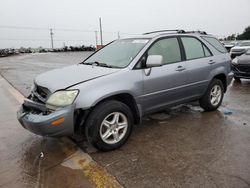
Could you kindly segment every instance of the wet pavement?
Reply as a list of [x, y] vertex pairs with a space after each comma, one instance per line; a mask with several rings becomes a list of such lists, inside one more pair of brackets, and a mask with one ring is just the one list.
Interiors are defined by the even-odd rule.
[[[86, 148], [86, 143], [79, 141], [76, 143], [84, 148], [95, 161], [110, 172], [125, 187], [238, 187], [250, 187], [250, 90], [250, 80], [243, 80], [241, 83], [233, 82], [229, 88], [222, 105], [217, 112], [204, 112], [196, 103], [183, 105], [144, 118], [142, 125], [135, 127], [133, 133], [127, 143], [120, 149], [110, 152], [98, 152], [92, 149]], [[29, 54], [24, 56], [3, 58], [0, 59], [0, 73], [12, 83], [15, 87], [20, 89], [22, 93], [27, 94], [33, 77], [37, 74], [52, 68], [60, 67], [66, 65], [69, 60], [82, 55], [77, 53], [76, 55], [72, 54], [50, 54], [50, 57], [43, 58], [42, 55], [33, 55]], [[15, 160], [20, 162], [25, 167], [23, 171], [17, 171], [12, 175], [24, 179], [31, 176], [25, 174], [27, 168], [31, 168], [33, 161], [27, 156], [39, 153], [41, 138], [33, 135], [21, 129], [15, 118], [13, 111], [18, 105], [10, 99], [9, 102], [12, 110], [7, 111], [0, 109], [5, 118], [5, 131], [16, 136], [11, 138], [11, 153], [6, 156], [1, 154], [9, 150], [7, 147], [9, 141], [5, 141], [5, 136], [1, 135], [0, 140], [6, 142], [6, 146], [0, 145], [1, 151], [0, 172], [10, 168], [4, 161], [13, 156], [13, 165]], [[52, 138], [51, 145], [54, 151], [49, 158], [55, 158], [60, 155], [60, 145], [54, 143]], [[7, 181], [4, 177], [8, 177], [8, 173], [0, 176], [0, 185]], [[71, 173], [59, 168], [54, 174], [62, 172], [64, 176]], [[58, 64], [54, 62], [54, 58], [57, 59]], [[17, 128], [9, 129], [10, 126]], [[83, 57], [88, 56], [83, 53]], [[0, 122], [1, 127], [4, 123]], [[1, 99], [6, 96], [0, 96]], [[19, 137], [19, 132], [22, 132]]]
[[[0, 102], [1, 106], [0, 111], [0, 125], [1, 129], [0, 134], [0, 187], [10, 188], [15, 187], [19, 188], [22, 187], [68, 187], [94, 187], [83, 174], [81, 170], [75, 170], [59, 165], [62, 163], [69, 157], [77, 151], [76, 145], [69, 142], [65, 139], [59, 139], [61, 140], [50, 138], [44, 139], [28, 132], [21, 127], [17, 121], [16, 116], [16, 110], [20, 105], [17, 101], [3, 84], [3, 80], [0, 76]], [[70, 180], [74, 176], [74, 181]]]
[[0, 74], [10, 82], [16, 88], [24, 95], [26, 96], [29, 94], [30, 88], [34, 78], [39, 74], [53, 69], [71, 65], [76, 64], [81, 62], [94, 52], [68, 52], [66, 53], [49, 53], [29, 54], [25, 54], [9, 57], [4, 57], [0, 58]]
[[104, 187], [121, 187], [115, 179], [103, 168], [99, 166], [85, 153], [80, 150], [76, 144], [67, 138], [44, 138], [30, 133], [21, 127], [16, 118], [16, 112], [20, 105], [20, 101], [22, 100], [22, 95], [13, 88], [0, 76], [0, 149], [0, 187], [7, 188], [17, 188], [28, 187], [33, 188], [48, 187], [73, 188], [77, 187], [81, 188]]

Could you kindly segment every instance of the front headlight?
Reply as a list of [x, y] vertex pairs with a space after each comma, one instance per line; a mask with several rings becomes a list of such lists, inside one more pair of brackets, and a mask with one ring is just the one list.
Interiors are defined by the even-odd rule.
[[50, 109], [56, 109], [56, 107], [62, 107], [70, 105], [73, 103], [79, 92], [79, 90], [66, 90], [62, 91], [58, 91], [52, 94], [49, 98], [46, 103], [46, 107]]
[[232, 60], [232, 64], [237, 65], [238, 63], [238, 58], [237, 57]]

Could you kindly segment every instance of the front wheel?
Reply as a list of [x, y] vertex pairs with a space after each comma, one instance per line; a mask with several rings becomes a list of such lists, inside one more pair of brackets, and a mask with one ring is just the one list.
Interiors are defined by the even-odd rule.
[[206, 111], [213, 111], [217, 109], [221, 104], [224, 96], [224, 87], [222, 81], [218, 79], [213, 79], [208, 88], [206, 92], [203, 97], [199, 100], [200, 106]]
[[86, 122], [85, 132], [89, 142], [98, 149], [104, 151], [108, 151], [116, 149], [122, 146], [127, 140], [130, 135], [132, 130], [132, 126], [133, 118], [130, 110], [128, 106], [118, 101], [106, 101], [96, 106], [91, 113]]

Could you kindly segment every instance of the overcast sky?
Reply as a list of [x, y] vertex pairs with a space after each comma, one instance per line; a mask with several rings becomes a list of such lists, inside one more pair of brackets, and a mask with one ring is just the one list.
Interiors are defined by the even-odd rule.
[[[117, 32], [120, 31], [122, 37], [130, 37], [148, 31], [165, 29], [204, 30], [219, 37], [225, 36], [235, 33], [241, 33], [245, 27], [250, 26], [250, 0], [239, 0], [235, 1], [223, 0], [132, 0], [93, 0], [91, 1], [81, 0], [0, 0], [0, 48], [9, 47], [14, 47], [27, 46], [36, 47], [41, 46], [46, 47], [50, 47], [50, 41], [49, 28], [54, 28], [54, 38], [56, 47], [62, 47], [65, 42], [65, 45], [95, 44], [95, 30], [99, 30], [98, 19], [101, 16], [103, 27], [103, 37], [105, 43], [117, 38]], [[28, 27], [34, 29], [16, 28], [5, 28], [5, 26], [18, 27]], [[64, 29], [71, 29], [75, 31], [68, 31]]]

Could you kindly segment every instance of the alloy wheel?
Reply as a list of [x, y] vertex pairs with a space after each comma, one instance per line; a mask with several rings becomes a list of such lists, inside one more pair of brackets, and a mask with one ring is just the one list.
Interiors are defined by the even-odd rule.
[[100, 127], [100, 136], [103, 141], [108, 144], [115, 144], [122, 140], [126, 134], [128, 127], [128, 120], [126, 116], [123, 113], [119, 112], [113, 112], [106, 116], [102, 122], [101, 126]]

